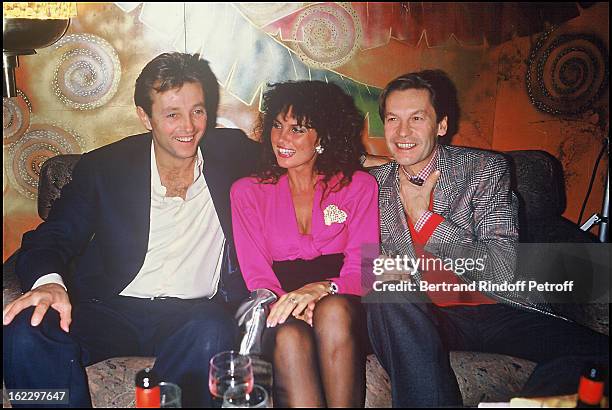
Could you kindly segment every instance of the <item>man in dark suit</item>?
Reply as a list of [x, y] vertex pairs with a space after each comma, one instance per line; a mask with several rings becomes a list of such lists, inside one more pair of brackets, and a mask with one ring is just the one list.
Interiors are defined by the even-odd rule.
[[[207, 62], [196, 55], [165, 53], [148, 62], [137, 80], [134, 97], [138, 115], [148, 133], [131, 136], [83, 155], [73, 171], [73, 178], [54, 205], [46, 222], [24, 236], [16, 267], [25, 294], [4, 309], [4, 379], [8, 389], [69, 389], [70, 405], [88, 407], [91, 403], [84, 367], [109, 357], [134, 355], [156, 356], [155, 370], [162, 379], [182, 386], [184, 406], [207, 406], [211, 404], [208, 389], [208, 362], [215, 353], [234, 348], [237, 335], [231, 308], [247, 294], [233, 251], [229, 190], [234, 180], [252, 173], [260, 144], [249, 139], [239, 130], [215, 129], [219, 96], [218, 83]], [[73, 271], [68, 267], [77, 258]]]
[[[608, 363], [608, 337], [580, 326], [558, 315], [546, 304], [536, 302], [529, 293], [492, 287], [474, 291], [466, 285], [485, 283], [492, 285], [515, 284], [516, 245], [518, 241], [518, 202], [510, 187], [510, 169], [503, 156], [496, 153], [466, 148], [440, 145], [437, 138], [445, 136], [454, 121], [452, 84], [443, 72], [429, 70], [403, 75], [390, 82], [381, 94], [380, 109], [387, 146], [395, 161], [371, 170], [379, 183], [379, 197], [382, 254], [387, 257], [421, 261], [419, 265], [398, 267], [390, 278], [404, 280], [415, 287], [404, 292], [374, 292], [369, 295], [368, 329], [374, 351], [391, 378], [393, 407], [429, 407], [462, 406], [462, 399], [449, 357], [450, 350], [464, 350], [506, 354], [524, 358], [538, 363], [522, 393], [531, 396], [575, 393], [581, 368], [588, 361]], [[379, 283], [375, 289], [384, 290]]]

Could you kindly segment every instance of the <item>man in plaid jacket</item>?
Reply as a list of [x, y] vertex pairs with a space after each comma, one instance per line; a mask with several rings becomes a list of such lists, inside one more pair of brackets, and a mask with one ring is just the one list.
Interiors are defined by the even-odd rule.
[[373, 348], [379, 360], [391, 378], [393, 407], [422, 407], [462, 406], [462, 399], [449, 359], [450, 350], [466, 350], [505, 354], [523, 358], [539, 363], [521, 393], [532, 396], [575, 393], [580, 370], [587, 361], [608, 362], [608, 338], [556, 315], [546, 304], [533, 302], [519, 289], [477, 287], [480, 283], [499, 284], [515, 283], [516, 245], [518, 241], [518, 200], [510, 188], [510, 169], [503, 155], [480, 150], [440, 145], [437, 138], [446, 134], [453, 119], [454, 96], [452, 84], [444, 72], [429, 70], [400, 76], [388, 84], [381, 94], [379, 112], [383, 122], [387, 147], [394, 160], [370, 171], [378, 179], [382, 254], [392, 259], [422, 260], [401, 278], [416, 286], [398, 298], [398, 292], [372, 292], [368, 300], [368, 329]]

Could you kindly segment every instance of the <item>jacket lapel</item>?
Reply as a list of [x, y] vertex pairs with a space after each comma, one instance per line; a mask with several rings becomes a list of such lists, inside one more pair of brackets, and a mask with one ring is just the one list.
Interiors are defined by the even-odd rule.
[[105, 164], [114, 167], [112, 177], [108, 182], [108, 192], [113, 192], [112, 198], [116, 206], [120, 207], [119, 211], [110, 215], [120, 215], [120, 219], [110, 219], [105, 222], [119, 224], [125, 230], [130, 232], [128, 237], [117, 238], [117, 240], [125, 241], [124, 247], [131, 256], [129, 262], [135, 264], [125, 269], [130, 272], [138, 272], [144, 261], [148, 246], [150, 230], [151, 184], [151, 144], [152, 138], [151, 133], [139, 135], [136, 143], [123, 153], [124, 159], [113, 164]]
[[414, 251], [412, 242], [399, 192], [398, 164], [395, 161], [388, 166], [389, 172], [383, 176], [379, 186], [381, 225], [381, 245], [383, 253], [390, 256], [399, 255], [408, 255], [408, 257], [414, 257]]
[[434, 195], [433, 212], [447, 218], [451, 210], [451, 205], [458, 193], [457, 190], [456, 177], [454, 173], [453, 168], [450, 164], [452, 163], [452, 156], [446, 146], [438, 145], [437, 149], [438, 153], [435, 164], [435, 168], [441, 172], [439, 179], [434, 189]]
[[230, 204], [228, 195], [232, 180], [228, 172], [227, 167], [222, 166], [209, 147], [204, 148], [203, 143], [201, 146], [204, 161], [203, 170], [203, 174], [212, 199], [215, 210], [220, 222], [223, 231], [226, 238], [231, 241], [233, 237], [231, 226]]
[[[125, 161], [129, 164], [127, 172], [124, 173], [126, 183], [121, 185], [125, 188], [124, 194], [126, 198], [131, 197], [134, 207], [138, 209], [139, 214], [143, 215], [142, 208], [145, 203], [150, 209], [151, 193], [151, 147], [152, 139], [151, 134], [147, 134], [142, 140], [141, 148], [135, 150], [130, 155], [130, 161]], [[142, 219], [147, 221], [146, 225], [148, 230], [149, 213], [145, 213]]]

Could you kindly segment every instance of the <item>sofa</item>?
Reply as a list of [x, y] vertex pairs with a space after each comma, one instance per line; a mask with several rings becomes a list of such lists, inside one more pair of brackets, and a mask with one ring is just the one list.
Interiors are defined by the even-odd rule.
[[[513, 187], [520, 200], [520, 212], [521, 242], [562, 242], [596, 242], [596, 237], [579, 229], [575, 224], [561, 216], [565, 206], [565, 199], [562, 167], [554, 157], [544, 151], [512, 151], [505, 153], [512, 166]], [[451, 362], [466, 406], [474, 406], [483, 401], [506, 401], [517, 394], [529, 376], [535, 364], [525, 360], [502, 355], [473, 352], [451, 352]], [[94, 407], [134, 407], [134, 374], [142, 368], [153, 366], [154, 358], [146, 357], [120, 357], [108, 359], [86, 368]], [[55, 156], [46, 161], [41, 168], [38, 197], [38, 212], [42, 220], [46, 219], [53, 203], [61, 194], [62, 187], [70, 181], [72, 169], [81, 156], [77, 154]], [[369, 355], [366, 366], [367, 378], [366, 407], [391, 407], [389, 378], [373, 355]], [[605, 334], [609, 333], [609, 312], [607, 304], [564, 305], [565, 315], [586, 326]], [[20, 295], [21, 290], [14, 272], [15, 253], [3, 263], [3, 307]], [[4, 393], [4, 407], [10, 406]]]

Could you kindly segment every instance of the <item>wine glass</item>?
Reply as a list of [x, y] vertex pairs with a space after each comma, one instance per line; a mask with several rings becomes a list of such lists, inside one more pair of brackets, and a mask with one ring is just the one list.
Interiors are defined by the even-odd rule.
[[224, 394], [222, 408], [269, 408], [270, 406], [269, 397], [266, 389], [259, 385], [255, 384], [250, 392], [247, 392], [246, 386], [240, 385], [228, 388]]
[[160, 408], [181, 408], [181, 388], [177, 385], [173, 383], [167, 382], [159, 382], [160, 392]]
[[209, 389], [211, 393], [215, 407], [221, 407], [223, 400], [223, 396], [227, 389], [231, 387], [242, 386], [247, 393], [250, 393], [254, 385], [252, 366], [250, 356], [242, 355], [235, 351], [225, 351], [216, 355], [210, 360], [209, 373]]

